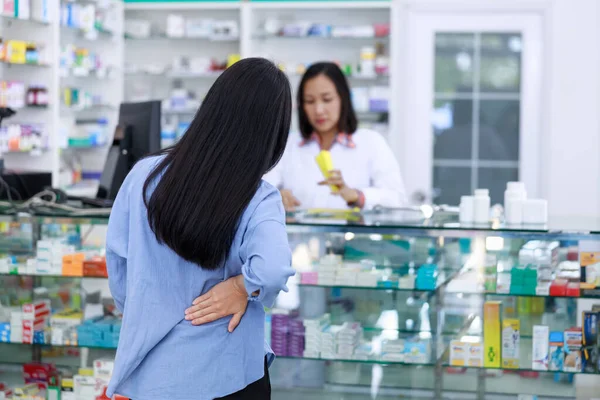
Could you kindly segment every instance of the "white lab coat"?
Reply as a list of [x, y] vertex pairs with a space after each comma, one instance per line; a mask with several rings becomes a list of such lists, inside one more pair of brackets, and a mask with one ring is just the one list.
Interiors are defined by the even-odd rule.
[[[365, 197], [364, 209], [368, 210], [379, 205], [385, 207], [398, 207], [407, 204], [406, 193], [399, 166], [388, 143], [378, 132], [366, 129], [359, 129], [351, 136], [354, 147], [335, 142], [330, 151], [334, 168], [340, 170], [345, 181], [348, 186], [362, 191]], [[301, 204], [300, 209], [321, 208], [330, 208], [341, 209], [348, 207], [340, 196], [331, 194], [329, 187], [317, 185], [323, 178], [315, 159], [321, 149], [317, 142], [311, 141], [302, 145], [302, 136], [297, 133], [292, 133], [281, 161], [277, 166], [264, 177], [265, 180], [280, 189], [289, 189]]]

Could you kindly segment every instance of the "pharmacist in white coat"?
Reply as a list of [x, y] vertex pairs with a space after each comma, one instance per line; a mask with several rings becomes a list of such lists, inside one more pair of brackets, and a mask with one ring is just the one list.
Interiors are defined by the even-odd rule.
[[[349, 87], [345, 77], [337, 65], [333, 63], [315, 63], [307, 70], [302, 79], [298, 93], [298, 105], [300, 133], [291, 134], [283, 157], [278, 166], [264, 177], [267, 181], [280, 189], [286, 211], [293, 211], [297, 209], [326, 208], [340, 209], [354, 207], [368, 210], [376, 206], [389, 207], [399, 207], [407, 203], [405, 190], [398, 163], [385, 139], [377, 132], [366, 129], [357, 129], [357, 120], [352, 106]], [[330, 150], [334, 168], [328, 180], [324, 179], [315, 159], [321, 150]], [[340, 190], [332, 194], [331, 185], [336, 186]]]

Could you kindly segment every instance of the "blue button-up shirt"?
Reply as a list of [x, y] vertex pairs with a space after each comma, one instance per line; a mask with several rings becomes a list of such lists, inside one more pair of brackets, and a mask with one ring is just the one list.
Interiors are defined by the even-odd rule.
[[[291, 267], [291, 255], [285, 228], [285, 214], [279, 193], [274, 187], [263, 181], [241, 218], [231, 250], [223, 268], [212, 271], [206, 270], [181, 258], [167, 246], [158, 243], [148, 223], [147, 212], [142, 196], [144, 182], [161, 157], [152, 157], [139, 162], [130, 173], [121, 187], [110, 216], [107, 237], [107, 262], [110, 289], [117, 306], [123, 313], [123, 321], [113, 374], [107, 393], [109, 397], [116, 393], [138, 400], [209, 400], [236, 392], [263, 377], [265, 354], [272, 355], [264, 340], [264, 307], [272, 307], [279, 290], [287, 291], [286, 282], [294, 273]], [[243, 274], [248, 293], [259, 292], [249, 303], [247, 310], [239, 325], [232, 334], [227, 331], [230, 316], [201, 326], [194, 326], [184, 319], [185, 311], [197, 296], [205, 293], [216, 284], [239, 274]]]

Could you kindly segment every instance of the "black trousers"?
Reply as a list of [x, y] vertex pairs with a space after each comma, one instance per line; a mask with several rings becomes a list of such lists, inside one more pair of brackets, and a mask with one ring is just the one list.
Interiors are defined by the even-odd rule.
[[265, 357], [264, 366], [264, 376], [259, 380], [249, 385], [245, 388], [240, 391], [224, 397], [215, 400], [271, 400], [271, 388], [269, 375], [266, 358]]

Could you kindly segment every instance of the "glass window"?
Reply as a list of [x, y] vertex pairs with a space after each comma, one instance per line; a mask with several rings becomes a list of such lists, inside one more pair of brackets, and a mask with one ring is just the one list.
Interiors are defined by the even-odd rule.
[[432, 123], [434, 138], [434, 166], [433, 181], [435, 202], [439, 204], [458, 204], [461, 195], [470, 193], [477, 188], [490, 188], [493, 203], [501, 202], [503, 191], [507, 181], [516, 180], [519, 176], [521, 55], [522, 38], [520, 33], [481, 33], [477, 32], [461, 33], [450, 33], [438, 32], [435, 39], [435, 89], [432, 116]]

